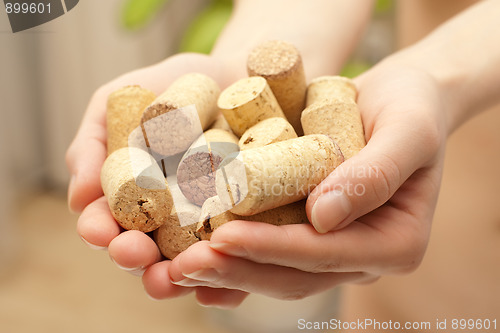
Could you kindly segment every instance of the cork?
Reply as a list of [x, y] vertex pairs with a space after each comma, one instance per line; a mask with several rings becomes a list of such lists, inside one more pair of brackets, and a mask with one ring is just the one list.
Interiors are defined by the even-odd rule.
[[169, 178], [169, 186], [173, 198], [174, 204], [169, 217], [162, 226], [155, 230], [153, 236], [162, 254], [167, 258], [172, 259], [180, 253], [199, 240], [195, 235], [195, 231], [197, 224], [200, 220], [201, 208], [188, 201], [184, 196], [177, 185], [175, 176]]
[[322, 76], [312, 80], [307, 89], [307, 93], [306, 106], [309, 106], [314, 103], [319, 102], [323, 102], [327, 100], [347, 100], [355, 103], [357, 98], [357, 90], [353, 81], [347, 77], [337, 76]]
[[307, 101], [308, 107], [302, 112], [301, 121], [305, 134], [323, 134], [328, 135], [335, 140], [339, 146], [345, 158], [348, 159], [358, 153], [366, 144], [361, 116], [359, 109], [356, 103], [357, 92], [354, 84], [350, 79], [337, 76], [324, 76], [316, 79], [311, 82], [308, 89]]
[[241, 137], [238, 144], [239, 144], [240, 150], [244, 150], [264, 146], [273, 143], [298, 137], [293, 127], [286, 119], [279, 117], [272, 117], [264, 120], [249, 128]]
[[243, 216], [235, 214], [225, 209], [221, 202], [219, 197], [215, 196], [206, 200], [201, 209], [200, 222], [198, 222], [196, 230], [199, 240], [210, 240], [212, 232], [225, 223], [235, 220], [241, 220], [262, 222], [277, 225], [308, 223], [305, 207], [306, 201], [302, 200], [280, 207], [269, 210], [250, 216]]
[[111, 93], [108, 98], [107, 103], [107, 110], [106, 114], [107, 126], [107, 146], [108, 156], [115, 151], [128, 146], [129, 135], [137, 128], [140, 128], [142, 115], [144, 110], [156, 97], [154, 93], [137, 85], [122, 87]]
[[101, 184], [113, 217], [126, 230], [139, 230], [145, 232], [150, 232], [161, 226], [170, 215], [173, 203], [173, 199], [163, 174], [153, 157], [145, 151], [140, 149], [131, 147], [118, 149], [106, 158], [101, 171]]
[[208, 128], [211, 129], [221, 129], [226, 131], [232, 133], [232, 130], [222, 113], [216, 118], [216, 119], [213, 124]]
[[154, 100], [146, 109], [142, 116], [141, 122], [148, 146], [157, 154], [165, 157], [177, 154], [185, 151], [199, 135], [213, 123], [218, 116], [217, 99], [220, 93], [220, 89], [215, 81], [206, 75], [197, 73], [191, 73], [182, 76], [172, 83], [168, 89]]
[[247, 62], [247, 71], [250, 76], [261, 76], [265, 78], [274, 94], [286, 117], [298, 134], [302, 135], [302, 127], [300, 121], [300, 115], [305, 106], [306, 92], [306, 81], [302, 59], [300, 53], [292, 44], [282, 41], [274, 41], [265, 42], [259, 45], [250, 52]]
[[197, 224], [193, 224], [188, 226], [182, 227], [178, 224], [173, 221], [168, 219], [165, 224], [161, 226], [153, 232], [153, 237], [162, 255], [171, 260], [175, 258], [180, 253], [185, 250], [191, 245], [199, 241], [199, 239], [195, 234]]
[[279, 117], [286, 118], [282, 110], [265, 79], [258, 76], [245, 78], [238, 81], [224, 90], [220, 95], [218, 101], [218, 105], [235, 135], [239, 137], [249, 128], [262, 120], [273, 117]]
[[236, 214], [246, 216], [252, 215], [306, 198], [310, 192], [344, 160], [342, 155], [336, 143], [329, 137], [325, 135], [309, 135], [275, 143], [261, 147], [242, 151], [235, 157], [230, 155], [220, 166], [216, 173], [216, 191], [224, 207], [233, 206], [230, 211]]
[[207, 198], [216, 195], [215, 184], [215, 172], [224, 158], [229, 155], [239, 151], [238, 140], [234, 134], [220, 129], [212, 129], [207, 131], [197, 140], [192, 145], [185, 154], [178, 166], [177, 173], [177, 180], [180, 188], [185, 197], [194, 204], [201, 206]]

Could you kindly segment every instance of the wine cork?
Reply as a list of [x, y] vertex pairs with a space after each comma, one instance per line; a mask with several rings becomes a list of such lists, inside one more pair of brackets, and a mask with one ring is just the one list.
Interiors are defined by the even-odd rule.
[[172, 83], [168, 89], [151, 103], [143, 113], [141, 122], [148, 146], [157, 154], [165, 157], [177, 154], [185, 151], [201, 133], [213, 123], [219, 113], [217, 106], [217, 99], [221, 91], [216, 82], [208, 76], [197, 73], [190, 73], [182, 76]]
[[222, 113], [221, 113], [210, 127], [209, 129], [221, 129], [226, 131], [232, 133], [231, 127], [229, 125]]
[[272, 117], [264, 120], [249, 128], [241, 137], [238, 144], [239, 144], [240, 150], [244, 150], [264, 146], [273, 143], [298, 137], [293, 127], [286, 119], [279, 117]]
[[286, 118], [267, 82], [264, 78], [257, 76], [253, 77], [245, 78], [238, 81], [224, 90], [220, 95], [218, 101], [218, 105], [235, 135], [239, 137], [249, 128], [262, 120], [273, 117], [279, 117]]
[[110, 94], [108, 98], [107, 105], [106, 119], [107, 123], [107, 146], [108, 156], [115, 151], [128, 146], [129, 135], [137, 128], [140, 128], [142, 115], [144, 110], [156, 97], [155, 93], [136, 85], [132, 86], [127, 86], [119, 89]]
[[357, 90], [353, 81], [347, 77], [337, 76], [322, 76], [312, 80], [307, 89], [306, 107], [314, 103], [319, 102], [323, 102], [327, 100], [339, 100], [339, 99], [356, 102], [357, 96]]
[[305, 134], [322, 134], [329, 135], [339, 146], [345, 158], [348, 159], [358, 153], [366, 144], [361, 116], [359, 109], [355, 101], [357, 96], [357, 92], [354, 84], [350, 79], [337, 76], [327, 76], [318, 78], [312, 81], [309, 87], [307, 100], [308, 106], [302, 113], [301, 120]]
[[215, 172], [224, 158], [228, 155], [239, 151], [238, 140], [234, 134], [220, 129], [212, 129], [207, 131], [197, 140], [193, 143], [184, 156], [179, 164], [177, 171], [177, 181], [182, 192], [187, 199], [197, 205], [201, 206], [206, 199], [216, 195], [215, 184]]
[[222, 163], [216, 173], [216, 191], [224, 206], [233, 206], [230, 211], [236, 214], [246, 216], [252, 215], [306, 198], [311, 191], [343, 161], [343, 156], [335, 142], [326, 135], [309, 135], [275, 143], [261, 147], [242, 151], [235, 157], [231, 156]]
[[195, 231], [197, 224], [200, 220], [201, 208], [188, 201], [184, 196], [177, 185], [175, 177], [169, 177], [169, 187], [171, 191], [174, 203], [170, 216], [163, 225], [156, 229], [153, 236], [162, 254], [167, 258], [172, 259], [180, 253], [199, 240], [196, 236]]
[[131, 147], [118, 149], [106, 158], [101, 171], [101, 184], [113, 217], [124, 228], [128, 230], [139, 230], [145, 232], [153, 231], [165, 222], [170, 215], [173, 203], [172, 197], [163, 174], [153, 157], [143, 150]]
[[243, 216], [235, 214], [225, 209], [219, 197], [215, 196], [206, 200], [201, 209], [200, 222], [198, 222], [196, 230], [199, 240], [210, 240], [212, 232], [225, 223], [235, 220], [241, 220], [262, 222], [277, 225], [308, 223], [305, 207], [306, 201], [302, 200], [295, 202], [285, 206], [279, 207], [250, 216]]
[[199, 238], [195, 235], [197, 226], [197, 224], [193, 224], [188, 226], [182, 227], [174, 222], [177, 220], [173, 217], [165, 222], [166, 223], [154, 231], [153, 237], [162, 255], [171, 260], [175, 258], [180, 253], [185, 250], [191, 245], [199, 241]]
[[249, 55], [247, 62], [247, 71], [250, 76], [261, 76], [265, 78], [274, 94], [286, 117], [298, 134], [302, 136], [302, 127], [300, 121], [301, 112], [304, 109], [306, 96], [306, 82], [303, 64], [301, 56], [299, 52], [292, 44], [282, 41], [267, 41], [254, 48]]

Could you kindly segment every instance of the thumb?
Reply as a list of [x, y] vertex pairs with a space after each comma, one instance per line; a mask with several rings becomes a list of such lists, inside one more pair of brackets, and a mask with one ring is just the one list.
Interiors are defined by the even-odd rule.
[[422, 140], [415, 140], [413, 130], [403, 131], [400, 124], [396, 126], [389, 126], [374, 133], [366, 146], [359, 153], [343, 163], [338, 167], [321, 183], [313, 190], [309, 196], [306, 207], [309, 219], [316, 230], [322, 234], [332, 230], [343, 228], [357, 218], [379, 207], [389, 200], [402, 184], [419, 168], [429, 159], [429, 151]]
[[105, 104], [105, 94], [96, 95], [89, 105], [89, 110], [83, 120], [80, 128], [75, 138], [69, 148], [66, 154], [66, 163], [71, 174], [71, 178], [68, 190], [68, 204], [71, 211], [76, 212], [80, 212], [90, 203], [103, 195], [100, 183], [100, 170], [106, 157], [106, 137], [105, 110], [99, 108]]

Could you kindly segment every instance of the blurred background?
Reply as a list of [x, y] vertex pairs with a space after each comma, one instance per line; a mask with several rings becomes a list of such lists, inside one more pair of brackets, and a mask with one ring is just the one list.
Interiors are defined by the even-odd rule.
[[[160, 302], [148, 299], [138, 278], [124, 273], [113, 265], [105, 251], [90, 251], [78, 238], [75, 227], [78, 216], [68, 213], [66, 191], [69, 176], [64, 161], [64, 154], [77, 130], [87, 103], [95, 90], [101, 85], [125, 72], [155, 63], [179, 51], [209, 52], [218, 33], [231, 13], [231, 0], [86, 0], [79, 3], [73, 10], [51, 22], [16, 34], [11, 33], [6, 13], [0, 13], [1, 114], [0, 131], [0, 332], [137, 332], [252, 332], [277, 331], [291, 332], [300, 317], [328, 319], [338, 317], [338, 290], [296, 303], [274, 301], [258, 297], [250, 298], [240, 310], [231, 312], [211, 310], [199, 307], [192, 296]], [[499, 166], [500, 138], [491, 134], [498, 118], [492, 111], [474, 120], [451, 139], [437, 219], [454, 223], [457, 237], [471, 236], [464, 226], [477, 210], [483, 212], [482, 219], [492, 220], [492, 230], [487, 230], [497, 241], [500, 231], [500, 215], [497, 210], [486, 214], [487, 209], [498, 205], [499, 192], [493, 177]], [[434, 281], [428, 273], [438, 271], [443, 280], [459, 274], [475, 258], [465, 255], [469, 262], [447, 262], [458, 267], [450, 273], [441, 272], [444, 262], [432, 259], [448, 255], [440, 245], [440, 236], [451, 233], [447, 223], [439, 224], [423, 268], [410, 278], [388, 278], [370, 289], [348, 288], [346, 295], [370, 295], [372, 304], [398, 306], [397, 295], [415, 285], [414, 280]], [[401, 45], [394, 31], [396, 9], [392, 1], [378, 1], [372, 23], [342, 74], [352, 77], [364, 71]], [[500, 262], [497, 242], [477, 236], [475, 240], [486, 254], [472, 269], [489, 271], [490, 267]], [[476, 290], [473, 298], [478, 314], [488, 308], [500, 314], [498, 286], [488, 294]], [[474, 164], [477, 159], [464, 156], [463, 150], [474, 152], [476, 145], [471, 136], [480, 141], [483, 149], [475, 154], [488, 157], [489, 165]], [[348, 307], [355, 316], [374, 314], [363, 303], [351, 302]], [[474, 169], [491, 181], [470, 183], [469, 169]], [[500, 281], [497, 269], [488, 274], [490, 281]], [[427, 31], [438, 24], [429, 17]], [[456, 207], [467, 207], [473, 201], [474, 209], [463, 211]], [[474, 274], [468, 281], [483, 282]], [[390, 318], [396, 312], [376, 314]], [[425, 306], [442, 300], [427, 299]], [[488, 190], [489, 195], [470, 197]], [[457, 296], [451, 292], [440, 297]], [[420, 38], [422, 34], [415, 34], [414, 39]]]

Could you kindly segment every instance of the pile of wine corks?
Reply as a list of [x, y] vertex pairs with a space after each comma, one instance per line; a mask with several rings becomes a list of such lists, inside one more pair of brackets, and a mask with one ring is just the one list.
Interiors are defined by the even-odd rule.
[[276, 225], [306, 223], [305, 200], [310, 192], [340, 164], [360, 151], [366, 145], [360, 113], [356, 104], [357, 90], [351, 79], [337, 76], [325, 76], [314, 79], [307, 85], [301, 56], [294, 46], [282, 41], [270, 41], [257, 46], [249, 55], [247, 65], [249, 77], [241, 79], [222, 91], [213, 79], [203, 74], [193, 73], [182, 76], [172, 83], [165, 92], [158, 96], [140, 86], [126, 86], [109, 95], [107, 109], [108, 155], [101, 172], [101, 183], [112, 214], [121, 227], [127, 230], [140, 230], [151, 235], [166, 258], [172, 259], [192, 244], [201, 240], [209, 240], [213, 231], [220, 226], [233, 220], [259, 221]]

